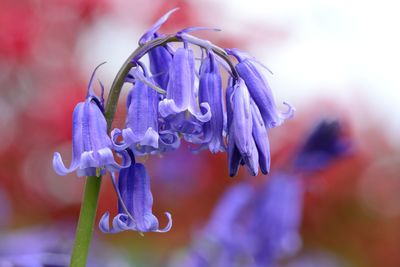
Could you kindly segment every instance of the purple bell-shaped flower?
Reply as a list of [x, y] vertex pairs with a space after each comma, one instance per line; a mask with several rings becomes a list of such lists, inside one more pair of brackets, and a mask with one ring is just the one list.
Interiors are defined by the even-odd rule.
[[72, 159], [70, 167], [66, 168], [59, 153], [55, 151], [53, 159], [53, 167], [57, 174], [61, 175], [65, 175], [77, 170], [77, 176], [98, 176], [104, 174], [106, 170], [112, 172], [116, 172], [130, 165], [130, 159], [126, 151], [122, 151], [118, 153], [122, 158], [122, 166], [115, 161], [112, 149], [112, 143], [107, 133], [107, 123], [103, 113], [103, 100], [95, 95], [92, 89], [92, 83], [96, 69], [95, 68], [89, 83], [87, 97], [85, 101], [78, 104], [75, 108], [73, 114], [73, 122], [72, 137], [73, 141], [72, 154]]

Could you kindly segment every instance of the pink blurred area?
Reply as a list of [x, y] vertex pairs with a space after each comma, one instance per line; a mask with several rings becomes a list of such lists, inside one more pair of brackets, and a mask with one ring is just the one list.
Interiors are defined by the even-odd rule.
[[[385, 99], [369, 97], [370, 88], [375, 88], [375, 81], [362, 80], [351, 67], [346, 67], [342, 76], [325, 80], [311, 71], [303, 70], [301, 78], [294, 74], [293, 67], [302, 65], [301, 56], [293, 58], [293, 63], [287, 58], [294, 48], [306, 45], [296, 25], [298, 20], [309, 22], [315, 16], [322, 16], [332, 7], [309, 3], [310, 13], [305, 5], [296, 13], [293, 8], [278, 8], [275, 16], [263, 5], [241, 10], [236, 2], [222, 1], [139, 1], [83, 0], [25, 1], [2, 0], [0, 5], [0, 234], [16, 229], [37, 225], [77, 220], [84, 181], [73, 174], [63, 177], [57, 176], [52, 169], [51, 160], [55, 151], [59, 151], [67, 160], [71, 158], [71, 131], [72, 111], [77, 102], [84, 100], [88, 79], [95, 66], [104, 61], [108, 62], [96, 76], [106, 84], [106, 93], [118, 68], [137, 44], [137, 37], [162, 14], [176, 6], [181, 8], [161, 30], [165, 32], [173, 32], [188, 26], [206, 26], [222, 28], [224, 32], [199, 32], [200, 36], [208, 38], [221, 47], [236, 47], [246, 50], [266, 63], [275, 73], [270, 78], [276, 98], [286, 100], [297, 107], [295, 118], [279, 128], [270, 130], [272, 169], [285, 170], [293, 154], [316, 123], [323, 118], [338, 118], [345, 126], [345, 134], [353, 141], [352, 153], [317, 175], [308, 179], [302, 232], [305, 248], [329, 250], [345, 260], [349, 266], [375, 266], [400, 267], [400, 256], [397, 252], [400, 245], [400, 161], [399, 144], [395, 136], [397, 122], [392, 125], [386, 115], [385, 103], [371, 106], [371, 98], [384, 103]], [[226, 154], [212, 155], [206, 151], [193, 155], [185, 143], [178, 151], [159, 157], [155, 156], [147, 159], [152, 182], [155, 210], [162, 227], [166, 222], [161, 213], [168, 211], [173, 214], [174, 226], [170, 233], [164, 235], [128, 233], [109, 236], [96, 232], [97, 237], [128, 253], [131, 262], [142, 263], [148, 261], [147, 266], [156, 266], [167, 260], [174, 252], [188, 245], [193, 231], [205, 223], [217, 199], [227, 187], [242, 180], [247, 180], [255, 184], [263, 184], [269, 176], [248, 177], [244, 171], [235, 179], [228, 178]], [[108, 210], [116, 212], [116, 197], [108, 177], [104, 177], [98, 215]], [[322, 20], [329, 23], [323, 34], [315, 30], [312, 41], [330, 37], [330, 23], [342, 23], [341, 16]], [[124, 105], [122, 100], [115, 125], [122, 126], [124, 121]], [[310, 62], [321, 62], [316, 58], [309, 58]], [[400, 113], [393, 115], [398, 121]], [[332, 30], [331, 37], [338, 33]], [[310, 66], [303, 62], [305, 68]]]

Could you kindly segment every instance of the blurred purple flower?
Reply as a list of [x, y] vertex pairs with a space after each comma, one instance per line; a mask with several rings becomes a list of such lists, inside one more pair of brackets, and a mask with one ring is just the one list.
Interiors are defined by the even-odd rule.
[[272, 176], [268, 182], [262, 190], [256, 191], [251, 185], [243, 183], [230, 187], [223, 195], [216, 206], [208, 223], [200, 233], [195, 236], [193, 243], [185, 258], [176, 261], [184, 264], [179, 266], [264, 266], [273, 266], [284, 257], [293, 255], [301, 246], [301, 239], [299, 233], [302, 215], [303, 183], [298, 177], [280, 173]]
[[109, 212], [105, 213], [100, 220], [99, 225], [100, 230], [105, 233], [117, 233], [127, 230], [138, 231], [142, 233], [147, 232], [166, 232], [170, 230], [172, 226], [172, 220], [171, 215], [167, 212], [165, 213], [168, 219], [168, 223], [166, 227], [160, 230], [158, 220], [152, 213], [153, 198], [150, 187], [150, 180], [144, 165], [139, 163], [132, 163], [131, 166], [120, 171], [118, 179], [118, 188], [115, 183], [114, 176], [113, 174], [113, 182], [119, 198], [118, 209], [118, 215], [114, 217], [112, 225], [114, 226], [110, 230], [109, 221]]
[[294, 160], [294, 166], [297, 170], [310, 171], [314, 171], [322, 169], [326, 167], [334, 160], [348, 152], [350, 147], [350, 142], [343, 137], [342, 128], [341, 124], [336, 120], [331, 121], [323, 120], [316, 125], [309, 135]]
[[[74, 237], [72, 225], [63, 223], [64, 224], [57, 224], [27, 228], [16, 230], [12, 230], [0, 232], [1, 239], [0, 244], [0, 267], [16, 266], [21, 267], [64, 267], [69, 266], [70, 256], [70, 251]], [[115, 251], [111, 248], [99, 242], [94, 242], [88, 261], [87, 267], [105, 266], [104, 267], [118, 266], [122, 267], [129, 266], [127, 262]]]
[[296, 176], [287, 175], [283, 173], [279, 173], [271, 176], [264, 188], [257, 196], [255, 207], [250, 223], [250, 231], [254, 241], [254, 249], [253, 254], [257, 266], [268, 266], [269, 263], [274, 262], [286, 256], [290, 256], [297, 251], [301, 246], [301, 238], [299, 233], [302, 217], [303, 197], [304, 189], [302, 181]]
[[112, 144], [107, 132], [107, 124], [103, 112], [103, 99], [96, 96], [92, 89], [92, 84], [94, 76], [98, 66], [93, 73], [88, 86], [88, 92], [86, 101], [78, 104], [75, 108], [73, 114], [73, 125], [72, 134], [73, 136], [72, 159], [70, 167], [66, 168], [59, 153], [55, 151], [53, 159], [53, 167], [57, 174], [61, 175], [65, 175], [76, 170], [78, 176], [98, 176], [106, 171], [115, 172], [125, 167], [129, 166], [130, 162], [128, 155], [125, 151], [119, 153], [123, 158], [121, 166], [116, 162], [112, 150]]

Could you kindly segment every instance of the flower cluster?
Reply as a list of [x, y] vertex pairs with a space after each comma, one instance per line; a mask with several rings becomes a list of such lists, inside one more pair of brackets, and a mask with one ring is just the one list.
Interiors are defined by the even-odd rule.
[[[113, 180], [119, 199], [119, 214], [114, 218], [112, 230], [108, 224], [108, 213], [103, 216], [100, 223], [100, 229], [105, 232], [117, 232], [130, 229], [142, 232], [152, 231], [168, 231], [171, 226], [171, 216], [167, 213], [169, 223], [165, 229], [159, 230], [157, 218], [151, 213], [153, 200], [151, 193], [149, 178], [144, 165], [135, 162], [135, 156], [160, 154], [178, 149], [182, 139], [194, 145], [194, 151], [208, 149], [213, 153], [226, 151], [228, 156], [228, 167], [230, 176], [236, 176], [240, 165], [245, 165], [251, 175], [257, 175], [259, 168], [264, 175], [270, 171], [270, 153], [267, 132], [292, 116], [294, 110], [289, 104], [287, 112], [279, 112], [264, 73], [264, 66], [254, 58], [236, 49], [223, 49], [206, 40], [200, 39], [188, 33], [199, 30], [217, 30], [201, 27], [187, 28], [169, 36], [157, 32], [161, 26], [176, 9], [170, 11], [158, 20], [139, 40], [139, 48], [130, 56], [130, 69], [123, 81], [132, 84], [126, 102], [127, 116], [125, 129], [115, 129], [108, 135], [104, 109], [103, 98], [95, 96], [92, 87], [93, 75], [90, 81], [86, 101], [77, 105], [73, 115], [73, 158], [70, 168], [65, 167], [59, 153], [54, 154], [53, 165], [58, 174], [63, 175], [76, 170], [79, 176], [104, 174], [107, 170], [112, 173], [119, 172], [118, 183], [113, 175]], [[225, 88], [221, 72], [224, 68], [229, 76]], [[122, 157], [122, 163], [117, 165], [113, 154]], [[143, 63], [142, 58], [147, 55], [149, 60], [149, 66]], [[171, 42], [184, 44], [181, 46], [173, 46]], [[195, 51], [202, 52], [199, 56], [195, 56]]]

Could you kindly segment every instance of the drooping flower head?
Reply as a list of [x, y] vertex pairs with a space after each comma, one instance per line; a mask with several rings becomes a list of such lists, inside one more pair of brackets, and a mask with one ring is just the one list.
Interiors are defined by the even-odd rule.
[[112, 144], [110, 138], [107, 133], [107, 123], [104, 116], [103, 111], [104, 110], [102, 97], [100, 98], [96, 96], [92, 88], [92, 83], [97, 67], [93, 73], [88, 86], [88, 93], [85, 101], [78, 104], [75, 108], [73, 114], [72, 140], [73, 144], [72, 151], [72, 159], [70, 167], [66, 168], [59, 153], [55, 153], [53, 159], [53, 169], [60, 175], [65, 175], [76, 170], [78, 176], [98, 176], [104, 174], [106, 170], [113, 172], [119, 171], [130, 164], [130, 160], [127, 153], [123, 150], [118, 154], [122, 156], [122, 166], [115, 161], [112, 149]]
[[[240, 165], [246, 165], [251, 175], [257, 175], [260, 168], [264, 175], [270, 171], [270, 151], [268, 137], [268, 129], [279, 125], [294, 114], [291, 106], [285, 114], [278, 110], [270, 88], [260, 68], [258, 61], [236, 49], [224, 49], [214, 45], [210, 41], [197, 38], [189, 33], [200, 30], [218, 30], [213, 28], [201, 27], [189, 27], [174, 34], [164, 35], [158, 31], [176, 9], [164, 14], [140, 39], [138, 51], [134, 53], [131, 62], [133, 67], [126, 79], [134, 84], [134, 89], [149, 90], [156, 89], [159, 93], [157, 99], [154, 93], [140, 92], [130, 92], [128, 99], [128, 117], [126, 129], [113, 131], [113, 141], [122, 136], [123, 141], [114, 146], [118, 150], [130, 147], [135, 155], [154, 154], [173, 150], [180, 146], [179, 139], [183, 138], [188, 142], [200, 146], [193, 151], [199, 151], [207, 148], [213, 153], [227, 150], [228, 155], [229, 175], [236, 176]], [[223, 97], [221, 69], [226, 69], [229, 76], [228, 86], [225, 97]], [[146, 72], [140, 60], [145, 55], [149, 56], [150, 69], [153, 76]], [[193, 46], [201, 49], [201, 65], [197, 64]], [[183, 42], [182, 46], [172, 48], [168, 42]], [[158, 108], [150, 104], [158, 101]], [[231, 55], [238, 60], [237, 64], [232, 60]], [[146, 112], [146, 104], [150, 110]], [[139, 69], [143, 69], [143, 74]]]

